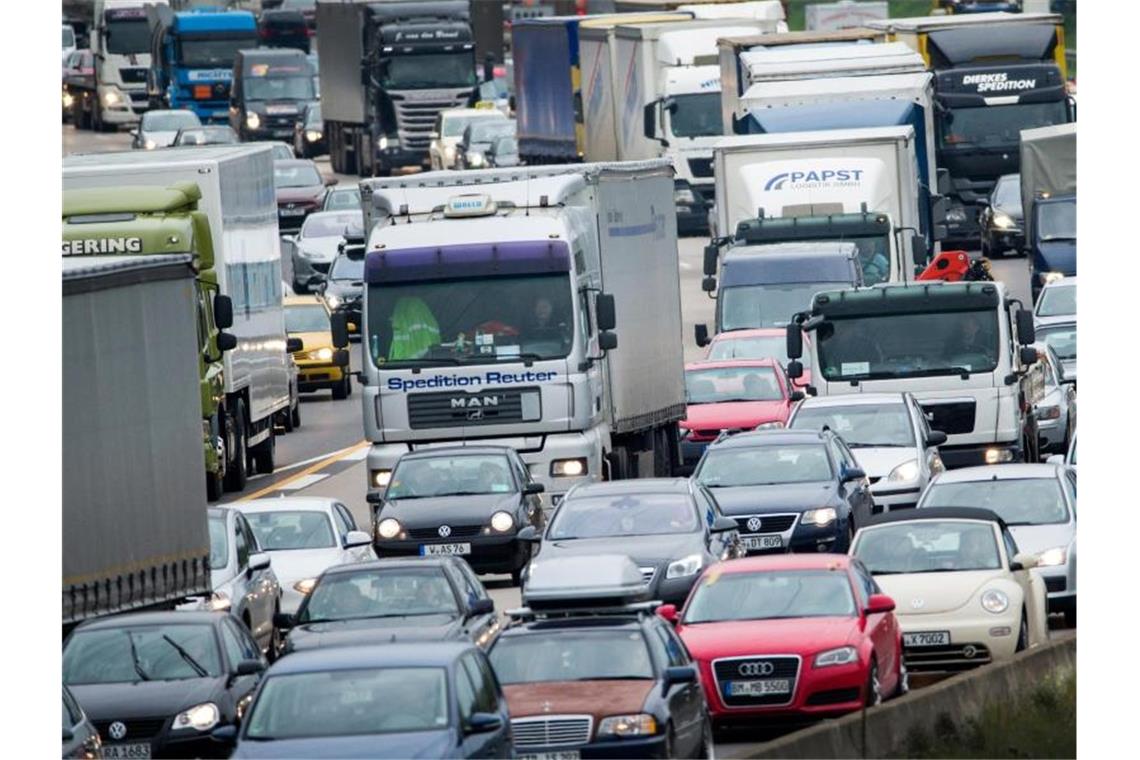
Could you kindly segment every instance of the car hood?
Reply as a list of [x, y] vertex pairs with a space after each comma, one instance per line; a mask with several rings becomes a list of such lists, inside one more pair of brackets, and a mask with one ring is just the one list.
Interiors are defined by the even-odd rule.
[[917, 458], [917, 452], [914, 447], [885, 447], [851, 448], [857, 462], [870, 478], [885, 478], [894, 468], [903, 463]]
[[687, 407], [686, 418], [679, 423], [680, 427], [700, 430], [709, 429], [732, 429], [736, 428], [751, 429], [762, 423], [777, 421], [785, 421], [788, 415], [788, 405], [784, 400], [777, 401], [745, 401], [699, 404], [692, 404]]
[[278, 204], [293, 202], [319, 201], [324, 193], [325, 189], [324, 185], [316, 185], [312, 186], [284, 187], [276, 187], [276, 200]]
[[1060, 272], [1067, 276], [1076, 275], [1076, 241], [1064, 240], [1051, 240], [1049, 241], [1038, 241], [1036, 245], [1037, 256], [1045, 262], [1047, 270]]
[[1000, 212], [1010, 217], [1016, 224], [1019, 228], [1023, 225], [1024, 217], [1023, 209], [1020, 207], [1011, 207], [998, 204], [991, 206], [995, 212]]
[[814, 617], [793, 619], [737, 621], [684, 625], [677, 629], [693, 658], [709, 661], [716, 658], [759, 654], [786, 653], [808, 655], [854, 642], [858, 637], [858, 617]]
[[319, 622], [300, 624], [288, 633], [288, 648], [291, 652], [322, 647], [392, 643], [398, 641], [442, 641], [460, 638], [461, 622], [457, 616], [442, 614], [435, 614]]
[[160, 147], [171, 146], [177, 135], [177, 130], [175, 131], [148, 131], [142, 134], [143, 141], [150, 140], [154, 142]]
[[1073, 538], [1076, 526], [1070, 522], [1060, 524], [1032, 525], [1016, 525], [1008, 527], [1020, 552], [1036, 554], [1055, 547], [1068, 547]]
[[204, 702], [215, 701], [224, 689], [225, 676], [179, 680], [145, 681], [128, 683], [69, 685], [72, 692], [92, 721], [108, 721], [165, 716], [172, 717], [185, 709]]
[[406, 527], [414, 528], [447, 524], [469, 525], [486, 523], [495, 511], [504, 510], [514, 515], [520, 498], [517, 492], [428, 498], [399, 499], [386, 502], [381, 509], [380, 518], [394, 517]]
[[348, 736], [333, 736], [304, 739], [293, 739], [269, 741], [242, 741], [230, 758], [314, 758], [319, 757], [342, 758], [437, 758], [454, 756], [452, 750], [458, 743], [452, 729], [445, 730]]
[[559, 681], [512, 684], [503, 687], [512, 719], [530, 716], [577, 714], [589, 714], [595, 716], [595, 726], [603, 716], [642, 712], [647, 697], [656, 684], [655, 680], [643, 679], [583, 681]]
[[725, 515], [774, 513], [803, 510], [820, 507], [830, 503], [836, 486], [829, 482], [800, 483], [733, 487], [719, 487], [711, 490]]
[[340, 549], [333, 547], [316, 549], [280, 550], [269, 552], [274, 573], [283, 587], [292, 587], [295, 582], [309, 578], [316, 578], [326, 569], [340, 562]]
[[339, 245], [342, 239], [339, 235], [298, 239], [296, 245], [309, 258], [324, 262], [331, 262], [337, 254]]
[[1007, 571], [1003, 569], [933, 573], [922, 573], [889, 575], [875, 575], [875, 579], [885, 594], [891, 596], [897, 604], [896, 614], [905, 618], [920, 618], [924, 615], [950, 612], [958, 609], [970, 602], [985, 586], [995, 580], [1008, 577]]
[[336, 295], [341, 298], [350, 299], [362, 295], [363, 291], [363, 284], [353, 284], [354, 282], [358, 283], [361, 281], [345, 280], [328, 280], [325, 295]]
[[639, 565], [656, 565], [662, 562], [678, 559], [702, 550], [701, 533], [695, 533], [642, 536], [629, 536], [577, 539], [564, 541], [554, 540], [544, 540], [541, 545], [540, 553], [534, 561], [538, 563], [558, 557], [605, 554], [627, 554]]

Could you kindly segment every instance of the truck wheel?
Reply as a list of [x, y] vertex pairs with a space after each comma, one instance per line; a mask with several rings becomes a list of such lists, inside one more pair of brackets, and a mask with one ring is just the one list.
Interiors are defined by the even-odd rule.
[[254, 464], [258, 473], [265, 474], [271, 474], [275, 468], [275, 432], [271, 424], [269, 431], [269, 436], [262, 442], [253, 447], [250, 452]]
[[248, 456], [247, 445], [246, 415], [244, 402], [239, 399], [233, 420], [235, 445], [233, 452], [233, 457], [228, 464], [225, 479], [225, 490], [232, 492], [244, 490], [247, 480], [247, 460]]
[[295, 408], [291, 411], [290, 415], [292, 423], [293, 428], [297, 430], [301, 425], [300, 406], [299, 401]]
[[283, 429], [285, 433], [291, 433], [294, 429], [292, 413], [292, 410], [287, 408], [280, 413], [280, 417]]
[[348, 383], [349, 379], [346, 375], [340, 383], [332, 388], [332, 396], [334, 400], [342, 400], [348, 397]]

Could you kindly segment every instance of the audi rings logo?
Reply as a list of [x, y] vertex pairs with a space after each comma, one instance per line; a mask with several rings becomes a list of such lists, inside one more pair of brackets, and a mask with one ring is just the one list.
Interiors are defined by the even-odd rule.
[[447, 525], [441, 525], [438, 529], [438, 533], [440, 537], [445, 538], [449, 537], [451, 533], [451, 528]]
[[762, 522], [760, 518], [756, 517], [751, 517], [747, 522], [747, 529], [752, 532], [758, 532], [762, 526]]
[[121, 740], [126, 737], [127, 729], [124, 723], [120, 721], [115, 721], [110, 724], [108, 728], [108, 734], [111, 739], [117, 740]]
[[774, 670], [774, 666], [771, 662], [759, 661], [757, 662], [749, 662], [741, 663], [738, 667], [738, 673], [743, 676], [769, 676], [773, 674]]

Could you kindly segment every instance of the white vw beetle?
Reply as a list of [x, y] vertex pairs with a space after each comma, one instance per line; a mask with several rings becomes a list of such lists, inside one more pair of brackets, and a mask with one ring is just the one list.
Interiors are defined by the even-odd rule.
[[1012, 656], [1015, 652], [1040, 645], [1047, 640], [1046, 586], [1039, 575], [1028, 571], [1038, 563], [1036, 555], [1019, 553], [1013, 537], [1002, 519], [990, 510], [960, 507], [937, 507], [890, 513], [873, 518], [859, 530], [849, 553], [863, 562], [884, 592], [896, 600], [896, 614], [903, 631], [905, 661], [909, 672], [963, 670]]

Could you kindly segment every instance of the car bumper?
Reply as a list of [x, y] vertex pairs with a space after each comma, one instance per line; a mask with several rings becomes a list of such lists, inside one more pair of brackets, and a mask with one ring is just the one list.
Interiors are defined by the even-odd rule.
[[293, 125], [287, 127], [283, 126], [273, 127], [265, 127], [257, 129], [252, 129], [243, 126], [241, 133], [241, 140], [246, 141], [277, 140], [292, 143], [294, 134]]
[[422, 552], [421, 547], [433, 545], [470, 543], [471, 553], [462, 556], [477, 573], [507, 573], [520, 570], [530, 558], [529, 542], [519, 541], [515, 534], [505, 535], [489, 535], [481, 534], [476, 536], [443, 539], [395, 540], [374, 539], [373, 545], [379, 557], [421, 556]]
[[[149, 742], [151, 749], [151, 756], [157, 758], [227, 758], [232, 750], [231, 746], [212, 739], [209, 733], [201, 734], [194, 732], [194, 736], [179, 737], [161, 736], [154, 738]], [[132, 741], [129, 737], [124, 742], [110, 742], [106, 736], [102, 736], [104, 748], [125, 745], [147, 743], [143, 738]]]
[[904, 488], [879, 488], [879, 483], [871, 486], [871, 493], [874, 504], [874, 513], [879, 513], [916, 507], [920, 495], [923, 487], [919, 486]]
[[[429, 158], [428, 150], [413, 150], [391, 145], [383, 149], [376, 149], [376, 159], [381, 166], [388, 167], [402, 167], [427, 165]], [[443, 168], [456, 168], [453, 160], [450, 165]]]
[[1077, 593], [1076, 564], [1071, 558], [1065, 565], [1036, 568], [1032, 571], [1040, 576], [1045, 583], [1049, 613], [1063, 612], [1067, 609], [1075, 609]]
[[866, 666], [860, 663], [819, 668], [812, 667], [810, 660], [805, 658], [796, 677], [791, 698], [786, 703], [767, 705], [727, 705], [726, 700], [727, 682], [715, 680], [710, 662], [701, 662], [699, 667], [710, 715], [717, 727], [729, 726], [735, 722], [767, 717], [778, 718], [796, 717], [819, 718], [840, 715], [860, 709], [863, 705], [865, 685], [868, 679]]
[[304, 363], [297, 360], [298, 370], [298, 391], [306, 392], [330, 388], [343, 382], [345, 375], [345, 370], [337, 365], [322, 363]]
[[975, 614], [951, 613], [923, 615], [897, 615], [904, 638], [906, 633], [947, 631], [951, 641], [948, 646], [918, 647], [904, 647], [904, 657], [909, 672], [953, 672], [971, 669], [995, 661], [1009, 658], [1014, 654], [1018, 640], [1021, 609], [1012, 607], [1004, 613], [997, 616], [980, 610]]
[[560, 753], [577, 752], [583, 760], [613, 758], [666, 758], [664, 734], [651, 737], [592, 742], [588, 744], [575, 746], [515, 746], [516, 757], [520, 760], [533, 756], [544, 755], [548, 757], [557, 757]]

